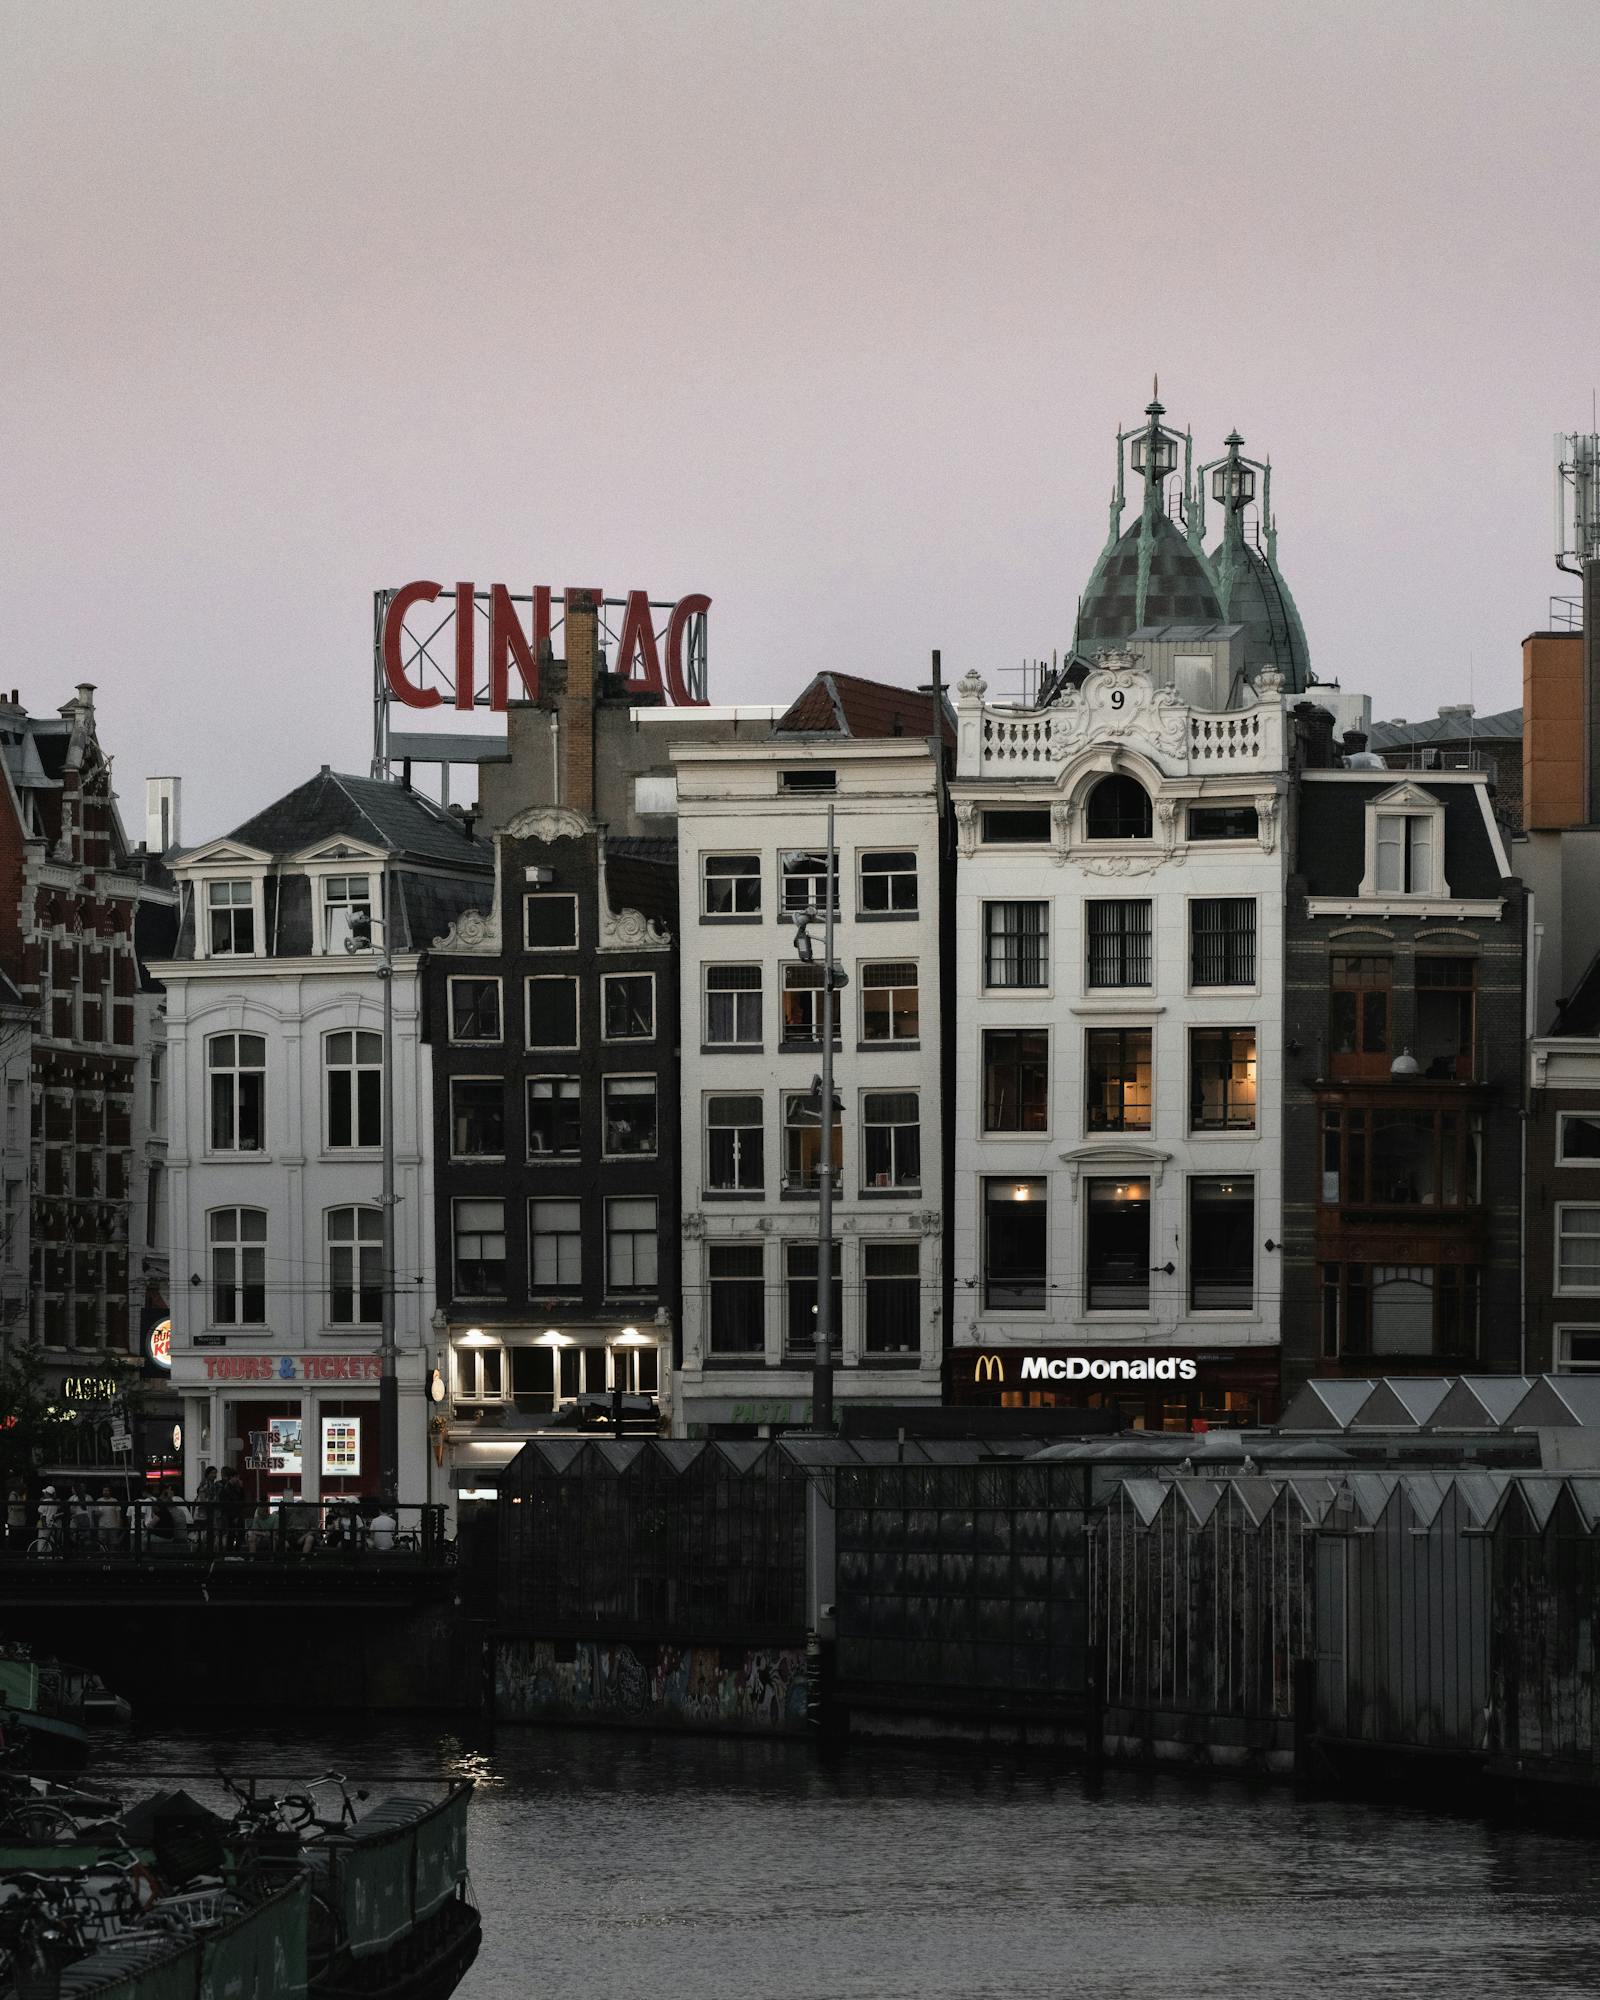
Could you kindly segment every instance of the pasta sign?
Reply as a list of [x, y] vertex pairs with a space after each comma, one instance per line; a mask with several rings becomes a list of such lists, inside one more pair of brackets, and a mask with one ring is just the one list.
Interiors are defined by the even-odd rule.
[[[705, 705], [704, 697], [692, 693], [685, 671], [684, 651], [690, 624], [709, 610], [709, 596], [689, 594], [672, 605], [663, 645], [656, 636], [648, 592], [636, 589], [626, 594], [615, 672], [641, 690], [655, 691], [676, 706]], [[513, 665], [527, 699], [537, 700], [539, 692], [538, 662], [553, 630], [551, 587], [539, 586], [532, 591], [532, 636], [524, 630], [508, 588], [497, 583], [489, 589], [488, 709], [503, 712], [508, 706]], [[381, 650], [384, 676], [392, 696], [408, 707], [426, 709], [443, 704], [441, 689], [414, 682], [406, 672], [404, 620], [413, 607], [432, 604], [445, 594], [442, 585], [429, 581], [413, 581], [394, 593], [384, 614]], [[470, 712], [477, 704], [475, 584], [461, 581], [454, 586], [455, 708]], [[568, 588], [563, 594], [564, 611], [569, 615], [577, 603], [600, 604], [600, 592]]]

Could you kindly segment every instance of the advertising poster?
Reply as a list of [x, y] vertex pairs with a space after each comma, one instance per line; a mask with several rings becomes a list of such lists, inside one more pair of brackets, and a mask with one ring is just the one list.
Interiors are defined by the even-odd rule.
[[291, 1477], [300, 1477], [303, 1471], [302, 1438], [302, 1420], [296, 1416], [270, 1419], [268, 1430], [268, 1470], [270, 1474]]
[[360, 1425], [358, 1419], [341, 1417], [323, 1417], [322, 1422], [322, 1458], [321, 1469], [323, 1477], [352, 1477], [360, 1474]]

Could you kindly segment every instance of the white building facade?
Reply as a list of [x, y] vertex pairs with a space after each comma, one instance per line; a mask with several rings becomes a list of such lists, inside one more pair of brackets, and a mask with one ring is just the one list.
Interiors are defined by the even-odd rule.
[[1289, 741], [1282, 676], [1266, 669], [1252, 686], [1233, 661], [1234, 627], [1169, 645], [1106, 654], [1047, 708], [993, 706], [976, 674], [957, 687], [955, 991], [952, 1400], [1015, 1406], [1117, 1404], [1134, 1424], [1179, 1428], [1269, 1414], [1277, 1376], [1282, 1221], [1280, 1127], [1283, 930]]

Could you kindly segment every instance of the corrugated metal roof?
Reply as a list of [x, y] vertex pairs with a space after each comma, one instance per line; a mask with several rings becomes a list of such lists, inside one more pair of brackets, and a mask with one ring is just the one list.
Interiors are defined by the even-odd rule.
[[1354, 1380], [1311, 1380], [1303, 1383], [1280, 1418], [1277, 1428], [1281, 1433], [1346, 1429], [1379, 1384], [1371, 1378]]
[[1433, 1412], [1430, 1425], [1435, 1430], [1500, 1428], [1532, 1386], [1535, 1378], [1524, 1376], [1462, 1376], [1451, 1380], [1446, 1395]]
[[1447, 1378], [1391, 1378], [1380, 1383], [1359, 1409], [1349, 1426], [1352, 1430], [1420, 1427], [1426, 1424], [1447, 1395], [1451, 1385]]
[[1579, 1426], [1586, 1427], [1600, 1426], [1600, 1376], [1546, 1376], [1538, 1379], [1514, 1409], [1504, 1425], [1511, 1429]]

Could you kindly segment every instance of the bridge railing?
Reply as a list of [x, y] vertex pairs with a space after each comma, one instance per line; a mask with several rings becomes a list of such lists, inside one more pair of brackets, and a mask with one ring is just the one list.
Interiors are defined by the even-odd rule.
[[8, 1535], [3, 1556], [41, 1562], [137, 1565], [167, 1561], [315, 1562], [365, 1567], [442, 1567], [455, 1553], [445, 1534], [445, 1509], [439, 1504], [401, 1505], [378, 1511], [349, 1500], [285, 1501], [272, 1508], [215, 1501], [183, 1502], [164, 1497], [108, 1498], [76, 1503], [59, 1495], [40, 1499], [24, 1531]]

